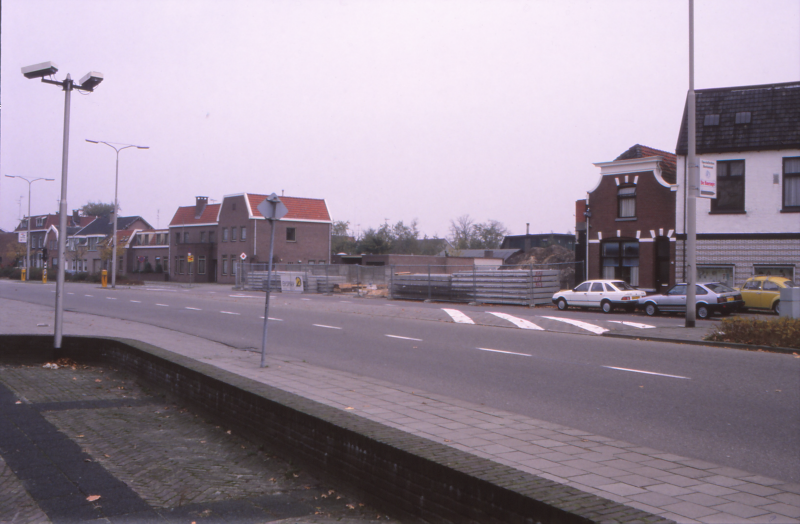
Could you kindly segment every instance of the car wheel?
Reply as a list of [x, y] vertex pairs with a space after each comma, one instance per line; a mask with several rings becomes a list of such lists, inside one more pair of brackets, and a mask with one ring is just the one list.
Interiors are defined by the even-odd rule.
[[777, 314], [780, 315], [780, 301], [781, 300], [777, 301], [773, 307], [773, 311]]
[[649, 316], [653, 316], [658, 315], [659, 311], [656, 305], [652, 303], [647, 303], [644, 309], [645, 313]]
[[706, 319], [710, 316], [710, 312], [707, 306], [703, 304], [698, 304], [696, 307], [696, 316], [701, 319]]
[[601, 308], [603, 312], [603, 313], [607, 314], [612, 312], [613, 308], [612, 304], [608, 301], [603, 301], [601, 304]]
[[557, 302], [557, 306], [559, 310], [566, 310], [568, 309], [568, 305], [565, 299], [564, 298], [560, 298]]

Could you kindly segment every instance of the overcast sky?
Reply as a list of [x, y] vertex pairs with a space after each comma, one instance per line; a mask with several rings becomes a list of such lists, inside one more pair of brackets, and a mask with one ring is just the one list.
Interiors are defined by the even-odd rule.
[[[450, 220], [468, 213], [475, 221], [499, 220], [514, 234], [539, 233], [574, 231], [574, 202], [595, 186], [600, 172], [591, 163], [609, 161], [636, 143], [674, 152], [688, 83], [688, 0], [424, 0], [231, 0], [227, 1], [169, 0], [2, 0], [1, 174], [57, 179], [33, 184], [32, 214], [56, 213], [60, 190], [64, 96], [58, 87], [23, 78], [20, 67], [50, 60], [59, 65], [58, 81], [69, 73], [76, 81], [89, 71], [103, 72], [105, 79], [93, 94], [72, 93], [67, 205], [74, 210], [89, 201], [113, 202], [115, 154], [109, 147], [85, 143], [85, 138], [151, 146], [149, 150], [127, 149], [120, 154], [119, 197], [122, 215], [141, 215], [155, 226], [166, 227], [178, 206], [193, 205], [195, 195], [220, 201], [224, 195], [246, 192], [326, 199], [334, 220], [349, 220], [352, 232], [416, 218], [423, 234], [447, 236]], [[800, 0], [695, 0], [696, 89], [800, 80]], [[0, 176], [0, 228], [10, 231], [27, 211], [27, 183]]]

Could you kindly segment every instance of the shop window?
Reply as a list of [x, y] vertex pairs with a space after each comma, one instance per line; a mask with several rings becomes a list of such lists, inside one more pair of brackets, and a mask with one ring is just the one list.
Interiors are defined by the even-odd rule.
[[778, 276], [794, 280], [794, 266], [777, 266], [779, 265], [771, 266], [764, 265], [762, 266], [754, 266], [754, 276]]
[[734, 278], [734, 266], [698, 266], [697, 271], [697, 282], [719, 282], [731, 287], [733, 286]]

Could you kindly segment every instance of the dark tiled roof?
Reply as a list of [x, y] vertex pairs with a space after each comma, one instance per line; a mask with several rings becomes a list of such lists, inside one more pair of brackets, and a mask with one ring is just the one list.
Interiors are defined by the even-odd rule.
[[179, 207], [170, 223], [170, 226], [180, 226], [184, 225], [189, 226], [197, 224], [216, 224], [221, 204], [210, 204], [205, 206], [200, 217], [195, 218], [196, 212], [196, 205]]
[[[310, 220], [327, 222], [331, 221], [325, 200], [321, 199], [302, 198], [281, 196], [279, 199], [286, 207], [289, 210], [282, 220]], [[265, 195], [247, 194], [252, 211], [253, 216], [259, 217], [263, 216], [257, 208], [269, 195]]]
[[636, 144], [615, 159], [617, 161], [643, 158], [655, 156], [660, 156], [664, 159], [659, 163], [661, 164], [662, 176], [667, 183], [676, 184], [676, 155], [672, 153], [637, 144]]
[[[113, 225], [111, 221], [108, 217], [99, 217], [75, 234], [81, 236], [98, 235], [109, 235], [113, 233]], [[128, 217], [119, 217], [117, 223], [117, 230], [126, 230], [133, 223], [138, 220], [142, 220], [146, 224], [148, 223], [139, 216], [130, 216]]]
[[[800, 82], [701, 90], [696, 90], [696, 150], [698, 154], [711, 153], [800, 148]], [[687, 108], [685, 105], [676, 151], [680, 155], [688, 155]], [[750, 123], [735, 124], [736, 113], [750, 112]], [[719, 125], [704, 125], [706, 115], [719, 115]]]

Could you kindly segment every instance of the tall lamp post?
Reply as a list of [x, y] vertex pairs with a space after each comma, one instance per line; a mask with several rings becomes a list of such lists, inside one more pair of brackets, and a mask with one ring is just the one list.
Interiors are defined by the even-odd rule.
[[59, 217], [58, 258], [54, 332], [54, 349], [60, 349], [62, 341], [63, 319], [63, 304], [67, 227], [67, 188], [69, 133], [71, 90], [76, 89], [83, 91], [92, 92], [97, 85], [103, 81], [103, 73], [89, 72], [80, 80], [80, 84], [76, 84], [68, 73], [65, 80], [59, 81], [47, 77], [52, 77], [58, 70], [57, 65], [51, 61], [21, 68], [21, 72], [28, 79], [40, 78], [43, 83], [60, 86], [65, 93], [65, 102], [63, 136], [61, 191]]
[[113, 221], [112, 254], [112, 289], [115, 289], [117, 261], [117, 243], [118, 203], [118, 183], [119, 161], [119, 154], [121, 150], [134, 147], [138, 149], [149, 149], [149, 146], [143, 146], [128, 144], [111, 143], [104, 141], [98, 141], [86, 139], [87, 142], [98, 144], [104, 144], [115, 150], [116, 154], [115, 190]]
[[4, 175], [9, 178], [18, 178], [27, 182], [29, 186], [28, 205], [27, 230], [26, 251], [26, 272], [27, 270], [26, 280], [30, 280], [30, 245], [31, 239], [30, 235], [31, 223], [30, 225], [31, 217], [31, 187], [32, 183], [42, 180], [47, 181], [54, 181], [54, 179], [44, 178], [42, 177], [34, 179], [30, 179], [20, 176]]

